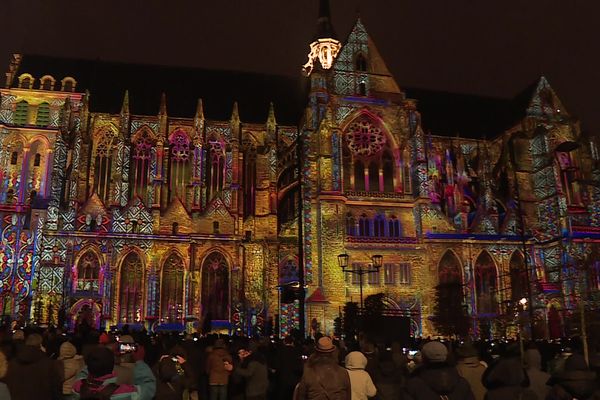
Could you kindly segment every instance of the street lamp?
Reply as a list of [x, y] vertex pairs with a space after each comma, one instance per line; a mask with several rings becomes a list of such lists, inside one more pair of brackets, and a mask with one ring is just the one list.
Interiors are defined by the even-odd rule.
[[371, 258], [372, 264], [369, 264], [367, 268], [365, 268], [360, 264], [356, 267], [348, 268], [349, 262], [349, 255], [345, 253], [338, 255], [338, 263], [344, 273], [348, 273], [355, 274], [359, 276], [360, 295], [360, 308], [363, 309], [363, 275], [374, 272], [378, 272], [382, 265], [383, 255], [373, 255]]

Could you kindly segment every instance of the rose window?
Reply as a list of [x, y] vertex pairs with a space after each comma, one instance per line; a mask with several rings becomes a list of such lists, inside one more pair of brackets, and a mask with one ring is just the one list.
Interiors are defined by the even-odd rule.
[[385, 137], [381, 129], [368, 120], [360, 120], [351, 124], [347, 135], [349, 148], [355, 156], [371, 156], [377, 154], [382, 150], [386, 143]]

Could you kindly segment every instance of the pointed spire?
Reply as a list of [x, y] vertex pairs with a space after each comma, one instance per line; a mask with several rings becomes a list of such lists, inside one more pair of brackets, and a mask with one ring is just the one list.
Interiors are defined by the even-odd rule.
[[267, 121], [273, 123], [273, 125], [276, 125], [276, 119], [275, 115], [274, 106], [273, 102], [270, 102], [269, 108], [268, 117]]
[[319, 14], [317, 22], [317, 35], [315, 39], [322, 38], [329, 38], [338, 39], [334, 31], [333, 26], [331, 22], [331, 17], [329, 0], [319, 0]]
[[166, 94], [163, 92], [162, 91], [161, 97], [159, 111], [159, 115], [167, 115], [166, 98]]
[[121, 109], [121, 114], [129, 114], [129, 95], [128, 90], [125, 90], [123, 101]]
[[236, 100], [233, 105], [233, 108], [231, 118], [231, 122], [239, 124], [240, 123], [240, 119], [238, 109], [238, 104]]
[[196, 110], [194, 118], [194, 127], [198, 135], [199, 134], [200, 134], [204, 127], [204, 119], [203, 100], [199, 97]]
[[195, 115], [195, 119], [198, 120], [204, 120], [203, 99], [202, 101], [202, 98], [199, 98], [197, 104], [196, 112]]

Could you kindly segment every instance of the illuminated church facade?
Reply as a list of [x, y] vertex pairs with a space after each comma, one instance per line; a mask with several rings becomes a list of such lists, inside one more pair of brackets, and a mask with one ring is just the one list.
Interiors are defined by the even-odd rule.
[[[211, 320], [214, 327], [250, 333], [264, 332], [268, 325], [284, 336], [299, 324], [299, 301], [283, 294], [298, 282], [300, 226], [308, 328], [330, 333], [342, 306], [349, 301], [359, 301], [358, 276], [341, 272], [337, 255], [348, 254], [350, 267], [368, 266], [374, 254], [384, 257], [381, 269], [364, 277], [364, 295], [384, 293], [386, 307], [411, 319], [411, 332], [416, 335], [435, 334], [434, 314], [435, 288], [439, 283], [460, 283], [460, 301], [472, 322], [471, 333], [487, 336], [503, 334], [500, 324], [521, 298], [532, 299], [537, 328], [545, 337], [565, 334], [566, 322], [583, 295], [594, 297], [600, 286], [600, 272], [594, 243], [600, 239], [599, 153], [543, 77], [513, 102], [401, 89], [393, 78], [360, 19], [344, 43], [329, 43], [321, 32], [302, 81], [308, 88], [296, 104], [289, 99], [299, 86], [260, 75], [229, 76], [201, 70], [166, 68], [21, 55], [12, 58], [0, 94], [0, 306], [3, 315], [48, 323], [63, 319], [72, 326], [85, 311], [97, 326], [130, 325], [177, 327], [189, 322]], [[227, 89], [241, 78], [251, 82], [250, 86], [239, 83], [230, 98]], [[178, 97], [172, 85], [192, 92]], [[119, 74], [128, 78], [120, 83], [111, 81]]]

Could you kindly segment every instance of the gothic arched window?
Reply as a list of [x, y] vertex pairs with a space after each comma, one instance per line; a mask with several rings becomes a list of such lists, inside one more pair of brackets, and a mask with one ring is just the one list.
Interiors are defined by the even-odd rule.
[[211, 199], [215, 197], [222, 190], [224, 185], [225, 163], [225, 147], [223, 142], [217, 139], [211, 139], [209, 142], [209, 152], [207, 160], [208, 164], [208, 198]]
[[479, 256], [476, 261], [474, 270], [475, 274], [476, 306], [478, 314], [485, 314], [496, 313], [498, 310], [497, 297], [497, 276], [496, 267], [490, 255], [484, 251]]
[[95, 253], [91, 251], [88, 251], [79, 258], [77, 269], [77, 291], [84, 291], [97, 292], [99, 288], [99, 279], [100, 263], [98, 258]]
[[400, 223], [398, 219], [394, 216], [391, 216], [388, 222], [389, 234], [390, 238], [391, 237], [397, 238], [401, 236], [400, 229]]
[[177, 130], [171, 134], [169, 139], [170, 149], [170, 166], [169, 183], [171, 198], [175, 197], [179, 197], [183, 202], [186, 198], [185, 193], [186, 187], [189, 181], [190, 165], [190, 140], [187, 134], [181, 130]]
[[359, 236], [367, 237], [371, 236], [370, 222], [368, 218], [365, 214], [362, 214], [359, 219]]
[[343, 177], [349, 190], [376, 192], [391, 192], [395, 190], [394, 181], [395, 161], [387, 137], [382, 128], [377, 122], [366, 116], [362, 116], [350, 124], [345, 135], [345, 144], [343, 149], [344, 173], [351, 174], [351, 178]]
[[527, 296], [526, 281], [527, 283], [527, 274], [525, 268], [525, 261], [522, 253], [516, 251], [512, 256], [510, 260], [509, 269], [510, 273], [511, 295], [511, 299], [513, 302], [517, 302], [521, 299]]
[[119, 322], [125, 323], [140, 322], [142, 319], [142, 308], [143, 310], [142, 296], [144, 283], [143, 276], [143, 265], [139, 257], [136, 253], [129, 253], [126, 257], [122, 264], [120, 273], [119, 296], [118, 306], [119, 308]]
[[244, 154], [244, 168], [243, 177], [244, 199], [244, 216], [247, 217], [255, 214], [256, 179], [256, 147], [250, 139], [247, 143], [244, 144], [245, 149]]
[[367, 61], [365, 57], [361, 54], [357, 54], [359, 55], [356, 57], [355, 67], [356, 71], [362, 72], [366, 72], [367, 70]]
[[184, 288], [183, 283], [184, 267], [183, 260], [177, 254], [171, 254], [165, 262], [162, 269], [161, 290], [161, 318], [166, 322], [170, 322], [181, 321], [183, 317], [183, 298]]
[[147, 128], [143, 128], [135, 134], [132, 140], [133, 149], [131, 178], [132, 178], [132, 196], [139, 196], [145, 203], [147, 200], [146, 196], [150, 178], [150, 165], [153, 155], [153, 148], [155, 145], [156, 141], [151, 130]]
[[346, 233], [348, 236], [352, 236], [356, 235], [356, 223], [355, 219], [351, 213], [348, 213], [346, 219]]
[[214, 252], [205, 259], [202, 265], [202, 306], [204, 317], [208, 317], [213, 320], [229, 320], [229, 268], [227, 262], [221, 253]]
[[94, 138], [96, 144], [94, 154], [95, 154], [94, 183], [93, 189], [98, 196], [102, 201], [107, 202], [109, 198], [111, 183], [111, 174], [113, 154], [113, 143], [115, 132], [110, 129], [102, 129]]
[[373, 222], [374, 222], [374, 229], [373, 229], [375, 238], [376, 237], [382, 237], [386, 236], [385, 233], [385, 218], [383, 215], [379, 214], [377, 215], [376, 215]]

